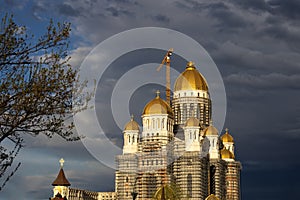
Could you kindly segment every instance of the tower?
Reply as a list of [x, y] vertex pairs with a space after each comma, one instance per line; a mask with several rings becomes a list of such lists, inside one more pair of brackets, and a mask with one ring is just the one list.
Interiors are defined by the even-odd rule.
[[134, 195], [136, 187], [136, 183], [138, 167], [138, 158], [137, 156], [140, 132], [138, 123], [134, 119], [131, 115], [131, 120], [125, 125], [123, 133], [123, 138], [124, 142], [123, 147], [123, 154], [116, 157], [117, 168], [115, 176], [116, 184], [117, 198], [126, 200], [127, 199], [132, 199], [132, 195]]
[[221, 136], [221, 140], [223, 144], [223, 148], [221, 151], [221, 155], [222, 159], [226, 161], [226, 190], [226, 199], [238, 200], [241, 198], [240, 195], [240, 176], [241, 164], [240, 162], [235, 160], [234, 149], [234, 141], [233, 137], [229, 133], [227, 128], [226, 128], [225, 132], [226, 133]]
[[172, 109], [166, 101], [160, 98], [160, 94], [158, 90], [156, 95], [157, 96], [145, 105], [142, 116], [143, 128], [141, 142], [139, 161], [139, 165], [138, 188], [139, 194], [138, 199], [146, 200], [147, 199], [152, 199], [154, 194], [158, 188], [165, 184], [169, 184], [171, 181], [171, 173], [170, 164], [172, 157], [169, 143], [173, 140], [174, 136], [173, 130], [174, 122], [174, 117]]
[[193, 62], [188, 62], [186, 68], [184, 72], [180, 74], [175, 83], [173, 96], [172, 107], [174, 111], [175, 117], [175, 124], [180, 125], [184, 125], [187, 119], [194, 117], [198, 119], [203, 126], [208, 126], [211, 118], [211, 102], [209, 93], [207, 83], [205, 79], [198, 71], [195, 67]]
[[137, 122], [135, 121], [134, 120], [133, 116], [131, 116], [131, 120], [126, 124], [123, 132], [124, 136], [123, 141], [124, 139], [123, 154], [133, 153], [137, 153], [138, 149], [139, 133], [139, 126]]
[[54, 186], [53, 191], [53, 197], [62, 197], [67, 198], [68, 196], [69, 190], [69, 186], [71, 185], [67, 179], [64, 172], [63, 168], [64, 160], [61, 158], [59, 162], [60, 162], [60, 170], [55, 180], [53, 181], [52, 186]]

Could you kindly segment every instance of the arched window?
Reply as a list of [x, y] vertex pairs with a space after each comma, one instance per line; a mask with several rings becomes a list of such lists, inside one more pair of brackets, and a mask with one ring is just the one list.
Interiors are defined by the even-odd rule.
[[164, 124], [165, 122], [164, 121], [166, 120], [162, 119], [162, 129], [164, 129], [165, 125]]
[[128, 137], [128, 143], [130, 143], [130, 134]]

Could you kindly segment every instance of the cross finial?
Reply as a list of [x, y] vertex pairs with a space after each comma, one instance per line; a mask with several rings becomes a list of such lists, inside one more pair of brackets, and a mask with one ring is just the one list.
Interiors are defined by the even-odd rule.
[[63, 167], [64, 162], [65, 162], [63, 158], [62, 158], [58, 161], [60, 162], [60, 166]]
[[156, 92], [156, 98], [159, 98], [160, 96], [160, 91], [158, 89]]
[[131, 121], [135, 120], [134, 119], [134, 115], [132, 113], [131, 117]]
[[227, 134], [229, 130], [229, 129], [227, 127], [225, 130]]
[[211, 127], [212, 125], [213, 127], [213, 120], [211, 119], [209, 123]]

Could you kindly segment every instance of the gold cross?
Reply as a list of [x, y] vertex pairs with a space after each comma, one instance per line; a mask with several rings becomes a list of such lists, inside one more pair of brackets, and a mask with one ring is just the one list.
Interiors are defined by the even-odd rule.
[[58, 161], [60, 162], [60, 166], [63, 167], [64, 162], [65, 162], [63, 158], [62, 158]]

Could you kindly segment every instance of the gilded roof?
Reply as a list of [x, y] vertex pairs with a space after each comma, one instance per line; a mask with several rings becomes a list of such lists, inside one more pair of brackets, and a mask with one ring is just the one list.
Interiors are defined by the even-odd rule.
[[205, 200], [220, 200], [218, 197], [213, 194], [212, 194], [208, 196]]
[[211, 123], [204, 131], [204, 133], [206, 136], [209, 135], [218, 135], [218, 131]]
[[232, 136], [228, 133], [228, 129], [227, 128], [225, 134], [221, 136], [222, 143], [223, 142], [234, 142], [234, 140]]
[[200, 122], [197, 118], [193, 117], [192, 117], [190, 118], [186, 121], [186, 122], [185, 126], [189, 127], [196, 126], [201, 126], [200, 123]]
[[221, 158], [224, 159], [234, 159], [234, 154], [229, 151], [228, 149], [224, 148], [221, 150]]
[[58, 174], [56, 179], [53, 181], [52, 186], [69, 186], [71, 185], [65, 176], [63, 168], [61, 168]]
[[201, 90], [208, 91], [208, 87], [205, 79], [198, 71], [195, 67], [193, 63], [194, 62], [188, 62], [187, 66], [184, 72], [180, 74], [175, 83], [174, 90], [174, 91], [187, 90]]
[[124, 131], [131, 130], [137, 130], [138, 131], [139, 130], [139, 126], [137, 122], [135, 121], [134, 120], [132, 116], [131, 119], [126, 125], [125, 124]]
[[176, 193], [171, 186], [167, 185], [164, 185], [161, 187], [155, 192], [154, 197], [155, 200], [176, 200], [180, 199], [176, 196]]
[[171, 108], [168, 104], [167, 102], [160, 98], [159, 93], [158, 91], [156, 98], [155, 98], [148, 103], [144, 108], [143, 114], [168, 114], [173, 116], [173, 112]]

